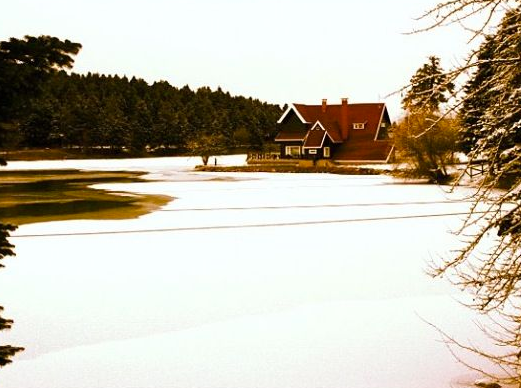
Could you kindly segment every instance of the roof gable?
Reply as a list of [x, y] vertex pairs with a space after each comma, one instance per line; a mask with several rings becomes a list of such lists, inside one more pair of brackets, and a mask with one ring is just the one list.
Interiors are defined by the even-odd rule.
[[333, 143], [340, 143], [343, 141], [338, 123], [335, 122], [331, 123], [323, 123], [318, 120], [313, 125], [310, 130], [320, 130], [325, 131], [327, 135]]
[[290, 112], [294, 112], [301, 121], [301, 122], [305, 124], [309, 124], [311, 122], [306, 121], [306, 120], [299, 111], [294, 104], [290, 104], [286, 110], [277, 122], [279, 124], [281, 124], [284, 120], [290, 113]]
[[[380, 118], [374, 139], [375, 140], [377, 140], [379, 137], [382, 126], [381, 128], [382, 123], [386, 123], [390, 124], [391, 123], [390, 119], [389, 114], [386, 107], [384, 105], [384, 110], [383, 108], [381, 114]], [[388, 130], [390, 128], [385, 128], [385, 130]]]
[[321, 122], [317, 120], [313, 125], [310, 130], [320, 130], [324, 131], [326, 130], [324, 126], [320, 123]]

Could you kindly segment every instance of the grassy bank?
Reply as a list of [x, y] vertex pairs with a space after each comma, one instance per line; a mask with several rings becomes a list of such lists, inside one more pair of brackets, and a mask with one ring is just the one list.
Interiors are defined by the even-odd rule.
[[197, 166], [196, 171], [215, 172], [259, 172], [282, 173], [326, 173], [350, 175], [378, 175], [391, 173], [389, 170], [354, 166], [333, 166], [323, 167], [313, 166], [307, 167], [292, 165], [263, 164], [263, 165], [230, 166], [215, 166], [211, 165], [207, 166]]
[[4, 158], [8, 161], [25, 161], [48, 160], [84, 159], [100, 159], [123, 158], [148, 157], [157, 156], [170, 156], [168, 155], [164, 155], [141, 152], [135, 152], [105, 149], [91, 149], [83, 150], [79, 148], [45, 148], [43, 149], [26, 149], [7, 151], [0, 151], [0, 158]]
[[[178, 156], [192, 156], [186, 150], [178, 149], [157, 149], [153, 151], [138, 151], [103, 148], [82, 149], [80, 148], [30, 148], [30, 149], [8, 150], [0, 150], [0, 158], [4, 158], [8, 161], [26, 161], [49, 160], [84, 159], [107, 159], [130, 158], [165, 157]], [[229, 154], [244, 154], [248, 153], [248, 149], [242, 148], [234, 148], [229, 150]]]

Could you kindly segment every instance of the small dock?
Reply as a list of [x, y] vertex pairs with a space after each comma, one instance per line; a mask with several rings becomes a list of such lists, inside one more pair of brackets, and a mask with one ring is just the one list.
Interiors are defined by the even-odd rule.
[[481, 176], [485, 175], [485, 173], [489, 171], [490, 166], [488, 161], [484, 159], [477, 159], [475, 160], [471, 160], [469, 163], [463, 164], [465, 167], [465, 174], [472, 178], [476, 176]]

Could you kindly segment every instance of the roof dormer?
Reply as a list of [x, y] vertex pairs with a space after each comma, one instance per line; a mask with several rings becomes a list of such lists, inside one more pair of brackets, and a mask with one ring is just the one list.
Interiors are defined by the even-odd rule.
[[312, 125], [311, 130], [320, 130], [324, 131], [326, 130], [325, 128], [320, 121], [317, 120], [313, 126]]
[[352, 127], [355, 130], [361, 130], [366, 129], [367, 120], [363, 122], [353, 122]]

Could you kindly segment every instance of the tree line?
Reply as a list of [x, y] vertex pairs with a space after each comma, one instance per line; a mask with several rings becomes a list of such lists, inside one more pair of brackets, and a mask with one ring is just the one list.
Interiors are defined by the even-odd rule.
[[[206, 86], [192, 91], [188, 85], [178, 89], [163, 80], [150, 85], [142, 79], [90, 73], [86, 75], [70, 74], [58, 68], [72, 67], [72, 54], [76, 54], [81, 46], [64, 47], [71, 60], [41, 70], [34, 68], [35, 62], [24, 63], [20, 61], [21, 53], [18, 46], [29, 46], [34, 39], [29, 55], [36, 56], [39, 50], [55, 50], [48, 43], [56, 37], [25, 37], [17, 46], [5, 45], [0, 53], [4, 52], [4, 67], [11, 71], [0, 71], [0, 92], [9, 96], [0, 108], [0, 125], [4, 126], [0, 134], [1, 147], [12, 149], [23, 147], [72, 147], [87, 150], [97, 149], [117, 154], [124, 152], [135, 155], [153, 151], [159, 154], [176, 154], [194, 151], [195, 145], [204, 142], [206, 146], [225, 152], [238, 148], [260, 150], [275, 134], [275, 123], [282, 111], [279, 106], [251, 98], [231, 95], [220, 88], [213, 90]], [[29, 90], [29, 85], [37, 85], [37, 90]], [[10, 84], [13, 79], [18, 79], [15, 85]]]
[[215, 91], [205, 86], [194, 91], [187, 86], [179, 89], [164, 81], [148, 84], [141, 79], [93, 74], [81, 75], [62, 72], [50, 76], [39, 96], [31, 100], [30, 106], [25, 116], [20, 118], [18, 129], [11, 140], [13, 145], [28, 147], [62, 147], [105, 148], [114, 151], [128, 150], [134, 153], [153, 150], [188, 152], [192, 143], [200, 138], [211, 136], [213, 141], [218, 139], [222, 148], [229, 149], [241, 147], [261, 149], [266, 141], [274, 136], [275, 123], [280, 113], [280, 107], [249, 98], [233, 96], [219, 88]]

